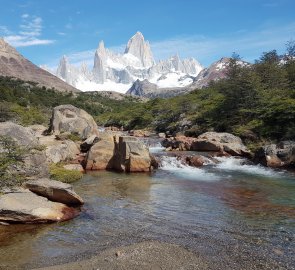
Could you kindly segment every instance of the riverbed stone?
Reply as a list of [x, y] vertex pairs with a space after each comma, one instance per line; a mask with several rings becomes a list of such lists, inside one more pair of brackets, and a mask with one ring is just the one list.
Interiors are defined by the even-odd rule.
[[81, 205], [84, 203], [82, 198], [74, 191], [72, 185], [58, 181], [52, 180], [51, 179], [43, 178], [44, 179], [32, 180], [28, 181], [24, 183], [24, 187], [35, 193], [39, 195], [47, 198], [52, 201], [62, 203], [68, 205]]
[[68, 220], [73, 218], [78, 215], [78, 210], [71, 207], [66, 206], [65, 204], [49, 201], [47, 198], [39, 196], [32, 192], [28, 190], [23, 190], [21, 189], [16, 192], [10, 193], [5, 194], [0, 196], [0, 221], [4, 222], [13, 223], [36, 223], [55, 222]]

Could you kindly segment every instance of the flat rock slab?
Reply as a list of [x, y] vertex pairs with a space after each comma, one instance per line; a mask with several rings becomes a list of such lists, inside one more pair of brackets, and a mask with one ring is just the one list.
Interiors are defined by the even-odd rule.
[[41, 223], [63, 221], [71, 219], [78, 215], [78, 210], [67, 206], [63, 204], [49, 201], [48, 199], [37, 195], [28, 190], [20, 190], [13, 193], [9, 193], [5, 194], [0, 197], [0, 221], [11, 223]]
[[72, 206], [75, 205], [81, 205], [84, 203], [82, 198], [73, 190], [72, 185], [60, 182], [61, 181], [52, 180], [45, 178], [42, 179], [34, 180], [27, 181], [29, 182], [24, 183], [24, 187], [35, 193], [39, 195], [47, 198], [52, 201], [61, 203]]

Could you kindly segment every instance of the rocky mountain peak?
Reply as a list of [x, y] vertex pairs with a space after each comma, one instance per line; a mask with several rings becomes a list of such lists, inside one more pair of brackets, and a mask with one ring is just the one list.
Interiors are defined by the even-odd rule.
[[104, 46], [104, 41], [100, 41], [99, 45], [97, 49], [97, 53], [101, 55], [105, 55], [106, 53], [105, 44]]
[[149, 67], [153, 65], [154, 65], [155, 61], [148, 41], [145, 41], [144, 37], [141, 32], [137, 32], [128, 42], [125, 50], [125, 54], [131, 54], [139, 59], [143, 67]]

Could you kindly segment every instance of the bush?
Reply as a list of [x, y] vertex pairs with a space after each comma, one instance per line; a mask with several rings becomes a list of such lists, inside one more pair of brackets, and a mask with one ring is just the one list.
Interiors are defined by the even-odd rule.
[[26, 150], [18, 146], [14, 140], [6, 136], [0, 136], [0, 179], [1, 179], [0, 183], [0, 187], [8, 186], [12, 186], [20, 184], [22, 182], [23, 178], [21, 175], [17, 174], [15, 170], [12, 166], [15, 166], [22, 162]]
[[63, 164], [51, 164], [50, 167], [50, 178], [52, 179], [66, 183], [71, 183], [81, 179], [83, 177], [83, 173], [79, 171], [69, 170], [67, 170], [63, 168]]

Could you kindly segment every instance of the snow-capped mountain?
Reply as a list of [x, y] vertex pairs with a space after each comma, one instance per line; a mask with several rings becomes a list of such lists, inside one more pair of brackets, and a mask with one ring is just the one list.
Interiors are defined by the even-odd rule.
[[94, 55], [94, 61], [93, 68], [89, 69], [85, 63], [78, 67], [70, 64], [65, 56], [61, 59], [59, 65], [55, 74], [69, 84], [83, 91], [115, 91], [125, 93], [132, 85], [137, 80], [141, 81], [146, 80], [154, 84], [159, 88], [176, 87], [183, 87], [192, 83], [194, 79], [200, 72], [203, 68], [199, 62], [193, 58], [185, 59], [181, 59], [176, 55], [166, 60], [156, 62], [154, 58], [148, 41], [145, 41], [144, 36], [138, 31], [128, 42], [125, 51], [121, 54], [115, 53], [105, 47], [104, 42], [101, 41]]
[[[132, 86], [127, 92], [127, 94], [144, 97], [151, 98], [159, 97], [164, 98], [175, 96], [187, 93], [192, 91], [198, 89], [206, 87], [210, 82], [219, 80], [227, 77], [227, 72], [230, 62], [230, 58], [224, 57], [210, 65], [209, 67], [202, 70], [193, 80], [190, 84], [178, 87], [168, 86], [159, 88], [159, 83], [160, 79], [158, 80], [158, 84], [156, 84], [147, 80], [140, 81], [140, 80], [135, 81]], [[241, 60], [236, 63], [241, 66], [247, 66], [251, 64]]]

